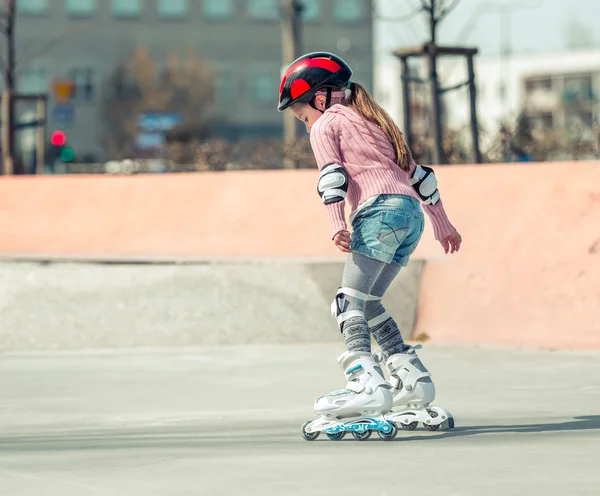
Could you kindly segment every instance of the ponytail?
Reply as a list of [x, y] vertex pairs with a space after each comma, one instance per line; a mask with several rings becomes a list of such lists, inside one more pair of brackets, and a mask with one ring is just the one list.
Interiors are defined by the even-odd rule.
[[344, 99], [343, 104], [357, 112], [363, 119], [381, 127], [391, 142], [396, 152], [396, 164], [403, 170], [408, 172], [413, 161], [412, 155], [401, 131], [389, 115], [359, 83], [351, 82], [349, 89], [350, 95]]

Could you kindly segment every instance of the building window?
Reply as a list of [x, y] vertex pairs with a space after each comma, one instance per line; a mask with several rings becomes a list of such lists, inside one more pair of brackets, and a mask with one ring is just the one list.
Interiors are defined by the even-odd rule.
[[333, 12], [335, 20], [341, 23], [358, 23], [363, 20], [364, 14], [365, 0], [335, 0]]
[[17, 3], [17, 9], [19, 13], [24, 14], [31, 14], [35, 15], [40, 14], [45, 14], [48, 12], [49, 2], [48, 0], [20, 0]]
[[18, 78], [18, 84], [19, 92], [27, 94], [36, 94], [47, 93], [49, 88], [49, 77], [48, 72], [45, 68], [37, 67], [29, 67], [20, 74]]
[[73, 101], [88, 102], [92, 100], [94, 96], [94, 72], [92, 68], [76, 68], [69, 71], [68, 76], [74, 83], [74, 87], [72, 97]]
[[266, 20], [277, 20], [281, 19], [280, 4], [279, 0], [249, 0], [248, 8], [249, 14], [252, 18]]
[[306, 22], [312, 22], [316, 21], [320, 18], [321, 14], [321, 0], [303, 0], [302, 20]]
[[535, 78], [527, 79], [525, 84], [526, 86], [526, 92], [548, 91], [552, 90], [552, 77], [545, 77], [543, 78]]
[[253, 69], [251, 79], [252, 99], [259, 104], [276, 104], [278, 97], [278, 91], [280, 79], [280, 67], [275, 65], [262, 66], [262, 65]]
[[158, 0], [158, 12], [160, 16], [170, 18], [182, 18], [188, 15], [188, 0]]
[[593, 119], [593, 114], [590, 112], [567, 112], [565, 115], [565, 125], [566, 129], [571, 130], [569, 129], [576, 130], [583, 128], [587, 129], [592, 129], [594, 124]]
[[215, 19], [219, 19], [231, 17], [233, 14], [233, 0], [204, 0], [203, 5], [203, 15], [208, 18]]
[[580, 102], [584, 101], [589, 102], [593, 101], [594, 97], [592, 89], [592, 78], [591, 74], [586, 76], [570, 76], [565, 78], [564, 85], [563, 100], [566, 102]]
[[112, 0], [112, 11], [115, 16], [120, 17], [136, 17], [141, 14], [142, 6], [141, 0]]
[[96, 0], [66, 0], [66, 10], [69, 15], [80, 16], [88, 16], [93, 14], [96, 10]]
[[114, 96], [117, 101], [127, 101], [129, 102], [138, 100], [141, 96], [141, 92], [135, 79], [122, 68], [118, 68], [114, 75]]

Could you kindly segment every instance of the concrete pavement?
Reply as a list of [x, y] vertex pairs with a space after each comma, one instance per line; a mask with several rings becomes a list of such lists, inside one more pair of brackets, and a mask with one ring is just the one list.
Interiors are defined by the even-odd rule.
[[494, 348], [426, 346], [420, 354], [433, 374], [439, 392], [436, 402], [454, 413], [458, 427], [449, 432], [400, 431], [395, 441], [385, 442], [376, 437], [362, 443], [350, 437], [336, 443], [324, 437], [310, 443], [303, 440], [298, 432], [303, 421], [313, 418], [311, 406], [316, 396], [344, 385], [335, 358], [342, 345], [239, 346], [194, 349], [0, 354], [0, 495], [38, 496], [229, 495], [398, 495], [415, 496], [598, 495], [600, 486], [600, 352], [529, 351]]

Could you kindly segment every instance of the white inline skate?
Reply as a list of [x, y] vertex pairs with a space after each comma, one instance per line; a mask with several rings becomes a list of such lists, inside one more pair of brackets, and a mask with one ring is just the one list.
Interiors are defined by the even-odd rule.
[[390, 385], [386, 380], [380, 367], [368, 352], [351, 352], [347, 351], [338, 357], [338, 362], [341, 366], [348, 381], [346, 389], [338, 390], [316, 399], [313, 410], [320, 418], [305, 423], [302, 427], [302, 435], [304, 439], [310, 441], [315, 440], [322, 431], [332, 440], [341, 440], [348, 431], [358, 440], [367, 440], [375, 430], [383, 439], [392, 439], [396, 436], [398, 429], [394, 423], [386, 420], [385, 415], [391, 410], [393, 401]]
[[[390, 376], [390, 381], [394, 398], [392, 411], [385, 415], [386, 419], [405, 429], [415, 430], [420, 421], [425, 428], [432, 431], [440, 428], [445, 430], [454, 428], [454, 420], [450, 412], [438, 406], [429, 405], [435, 399], [435, 386], [431, 378], [430, 372], [426, 369], [417, 355], [416, 350], [422, 348], [422, 345], [412, 346], [407, 352], [390, 356], [386, 363]], [[376, 362], [381, 362], [383, 357], [380, 350], [372, 354]]]

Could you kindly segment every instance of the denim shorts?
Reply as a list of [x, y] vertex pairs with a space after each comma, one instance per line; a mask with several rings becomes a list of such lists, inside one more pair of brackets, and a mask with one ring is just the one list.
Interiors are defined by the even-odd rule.
[[352, 251], [380, 261], [386, 263], [393, 263], [403, 266], [407, 265], [410, 257], [415, 250], [421, 238], [424, 228], [424, 216], [423, 211], [418, 200], [410, 196], [394, 194], [378, 195], [373, 203], [358, 211], [352, 221], [352, 232], [351, 247]]

